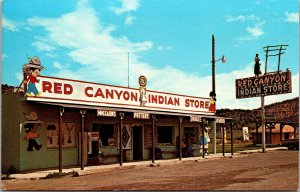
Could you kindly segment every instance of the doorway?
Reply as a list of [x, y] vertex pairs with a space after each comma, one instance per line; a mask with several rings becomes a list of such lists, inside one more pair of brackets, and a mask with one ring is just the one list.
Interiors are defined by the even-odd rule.
[[135, 125], [132, 127], [133, 143], [133, 148], [132, 146], [133, 152], [133, 160], [143, 160], [143, 127], [139, 125]]

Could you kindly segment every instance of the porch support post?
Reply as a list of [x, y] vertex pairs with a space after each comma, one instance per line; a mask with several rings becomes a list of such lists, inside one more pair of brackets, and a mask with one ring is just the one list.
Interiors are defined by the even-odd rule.
[[152, 162], [154, 165], [155, 161], [155, 143], [154, 145], [155, 139], [154, 129], [155, 127], [156, 115], [152, 115]]
[[122, 166], [123, 162], [123, 147], [122, 142], [123, 144], [122, 131], [123, 123], [124, 113], [120, 113], [119, 116], [120, 114], [120, 121], [119, 134], [119, 138], [120, 142], [119, 143], [119, 147], [120, 151], [119, 152], [119, 157], [120, 155], [119, 160], [120, 166]]
[[181, 162], [182, 158], [182, 148], [181, 144], [182, 138], [182, 125], [183, 117], [179, 117], [179, 159]]
[[216, 141], [217, 143], [216, 139], [217, 141], [216, 134], [216, 119], [214, 119], [211, 123], [211, 125], [213, 133], [213, 154], [214, 154], [218, 153], [216, 151], [216, 144], [217, 146]]
[[256, 146], [258, 143], [258, 127], [259, 129], [258, 123], [256, 123]]
[[204, 121], [206, 120], [202, 119], [202, 139], [201, 137], [202, 141], [202, 157], [205, 158], [205, 153], [204, 150], [205, 149], [204, 145], [205, 147], [204, 142]]
[[86, 110], [84, 109], [82, 110], [80, 110], [81, 118], [82, 119], [81, 124], [81, 170], [84, 170], [84, 152], [85, 154], [84, 145], [84, 122]]
[[60, 111], [59, 116], [60, 114], [59, 123], [59, 172], [62, 173], [62, 143], [63, 139], [62, 132], [62, 117], [64, 112], [64, 108], [60, 108]]
[[225, 143], [225, 124], [222, 124], [222, 149], [223, 157], [225, 157], [225, 145], [224, 147]]
[[280, 145], [282, 145], [282, 130], [284, 126], [281, 122], [280, 124]]
[[233, 121], [231, 121], [230, 125], [231, 123], [231, 155], [233, 156], [234, 155], [233, 148]]
[[270, 144], [272, 144], [272, 129], [273, 127], [271, 123], [270, 130]]

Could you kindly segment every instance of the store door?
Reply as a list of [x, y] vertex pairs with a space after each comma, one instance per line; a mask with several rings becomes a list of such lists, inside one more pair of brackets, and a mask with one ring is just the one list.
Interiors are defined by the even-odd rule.
[[133, 160], [142, 160], [143, 158], [143, 141], [142, 126], [135, 125], [132, 127], [133, 141], [133, 147], [132, 145], [133, 151]]

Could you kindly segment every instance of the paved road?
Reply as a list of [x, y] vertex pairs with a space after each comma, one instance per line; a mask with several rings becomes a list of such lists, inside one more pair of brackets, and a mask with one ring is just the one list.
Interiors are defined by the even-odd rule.
[[269, 151], [266, 153], [255, 153], [238, 155], [233, 158], [225, 157], [210, 159], [200, 159], [197, 161], [189, 161], [165, 163], [158, 166], [150, 167], [145, 165], [141, 166], [127, 166], [104, 170], [88, 175], [84, 175], [77, 177], [67, 177], [56, 179], [24, 180], [8, 180], [2, 181], [2, 189], [5, 190], [294, 190], [298, 190], [299, 186], [299, 159], [298, 151], [293, 151], [282, 150], [278, 151]]

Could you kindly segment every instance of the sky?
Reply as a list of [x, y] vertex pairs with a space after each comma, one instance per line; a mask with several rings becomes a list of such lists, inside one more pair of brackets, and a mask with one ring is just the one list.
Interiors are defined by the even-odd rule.
[[[28, 62], [27, 56], [31, 57], [38, 56], [46, 70], [41, 71], [41, 75], [80, 80], [113, 85], [138, 88], [138, 79], [139, 75], [145, 75], [148, 80], [147, 89], [152, 90], [193, 96], [208, 97], [212, 87], [212, 34], [215, 38], [215, 56], [217, 60], [225, 55], [228, 61], [224, 64], [220, 61], [216, 61], [216, 81], [217, 109], [227, 108], [232, 109], [255, 109], [260, 107], [262, 101], [259, 97], [240, 99], [236, 99], [235, 92], [235, 79], [250, 77], [254, 76], [253, 72], [255, 53], [259, 54], [262, 72], [264, 72], [265, 54], [263, 46], [285, 44], [289, 45], [281, 58], [281, 71], [289, 67], [292, 73], [292, 93], [265, 97], [265, 105], [299, 96], [299, 0], [2, 0], [2, 83], [18, 87], [22, 80], [22, 65]], [[270, 57], [268, 61], [268, 72], [277, 70], [278, 57]]]

